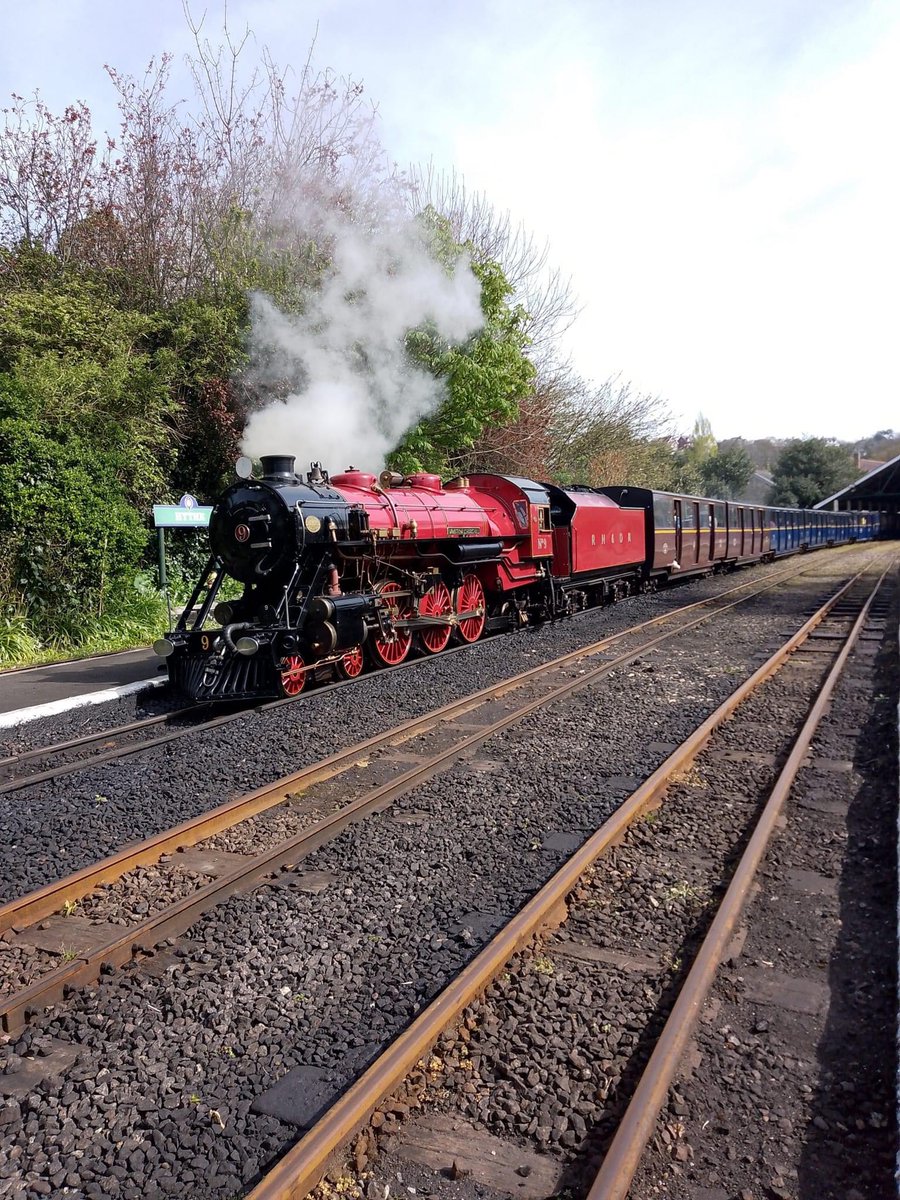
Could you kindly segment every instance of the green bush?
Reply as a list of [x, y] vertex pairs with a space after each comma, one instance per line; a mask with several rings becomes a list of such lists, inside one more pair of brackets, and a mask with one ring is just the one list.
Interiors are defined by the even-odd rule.
[[76, 641], [79, 628], [102, 616], [121, 582], [134, 576], [147, 536], [140, 515], [125, 500], [117, 475], [117, 456], [105, 454], [76, 436], [59, 442], [23, 419], [0, 419], [0, 590], [27, 613], [31, 632], [42, 640], [57, 636]]

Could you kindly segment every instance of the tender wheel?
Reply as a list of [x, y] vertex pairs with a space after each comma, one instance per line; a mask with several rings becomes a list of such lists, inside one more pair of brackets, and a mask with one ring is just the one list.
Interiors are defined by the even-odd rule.
[[[419, 613], [423, 616], [450, 616], [453, 612], [453, 604], [450, 592], [443, 582], [436, 582], [419, 601]], [[449, 623], [444, 626], [434, 626], [419, 633], [419, 641], [426, 652], [434, 654], [444, 650], [450, 641], [452, 627]]]
[[280, 665], [280, 679], [282, 691], [286, 697], [297, 697], [305, 688], [308, 674], [303, 658], [299, 655], [285, 656]]
[[[366, 646], [374, 664], [379, 667], [399, 665], [407, 656], [412, 643], [412, 634], [408, 629], [395, 630], [391, 637], [386, 638], [375, 632], [367, 639]], [[408, 619], [412, 614], [407, 597], [392, 598], [393, 594], [404, 590], [398, 582], [387, 581], [377, 586], [376, 591], [384, 598], [391, 620]]]
[[364, 666], [364, 658], [362, 646], [357, 646], [345, 654], [335, 665], [336, 672], [340, 678], [347, 679], [356, 678], [362, 673]]
[[459, 636], [465, 642], [470, 643], [476, 641], [484, 631], [486, 620], [486, 606], [484, 592], [481, 582], [475, 574], [467, 574], [457, 590], [456, 599], [456, 610], [460, 619], [457, 627]]

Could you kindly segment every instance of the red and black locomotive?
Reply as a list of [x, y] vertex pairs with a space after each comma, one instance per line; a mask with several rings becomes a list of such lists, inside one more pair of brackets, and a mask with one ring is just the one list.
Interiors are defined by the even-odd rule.
[[[176, 687], [198, 701], [300, 694], [312, 670], [330, 665], [343, 678], [360, 674], [367, 659], [378, 667], [400, 664], [414, 647], [428, 655], [442, 651], [453, 638], [472, 643], [487, 630], [507, 629], [565, 614], [630, 590], [644, 557], [644, 512], [623, 508], [594, 489], [563, 489], [514, 477], [478, 474], [444, 483], [434, 474], [376, 476], [352, 469], [331, 477], [315, 463], [304, 479], [296, 475], [292, 456], [263, 456], [261, 478], [246, 476], [226, 489], [213, 510], [210, 525], [211, 559], [176, 629], [155, 644]], [[244, 584], [240, 599], [215, 603], [227, 576]]]
[[[252, 478], [250, 460], [240, 460], [238, 481], [226, 489], [213, 509], [210, 526], [211, 559], [175, 629], [154, 645], [167, 662], [171, 684], [197, 701], [297, 696], [313, 673], [329, 670], [346, 679], [360, 674], [367, 661], [378, 668], [400, 664], [414, 648], [423, 654], [440, 653], [452, 639], [474, 643], [482, 634], [558, 617], [644, 589], [671, 575], [695, 574], [822, 545], [878, 535], [878, 514], [820, 513], [735, 504], [631, 488], [564, 487], [511, 476], [478, 473], [443, 483], [437, 475], [370, 474], [352, 469], [331, 477], [315, 463], [304, 479], [296, 474], [293, 456], [263, 456], [261, 478]], [[223, 583], [229, 577], [244, 586], [240, 599], [216, 602]]]

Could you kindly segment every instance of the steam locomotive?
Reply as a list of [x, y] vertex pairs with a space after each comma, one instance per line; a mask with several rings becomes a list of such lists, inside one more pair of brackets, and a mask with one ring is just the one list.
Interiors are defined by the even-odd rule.
[[[670, 576], [703, 573], [803, 549], [878, 536], [878, 514], [776, 509], [628, 488], [565, 487], [511, 476], [475, 474], [443, 483], [437, 475], [419, 473], [405, 478], [388, 470], [378, 477], [352, 468], [332, 477], [315, 462], [302, 478], [291, 455], [262, 456], [262, 476], [254, 479], [250, 459], [239, 460], [237, 481], [226, 489], [213, 509], [209, 529], [211, 557], [175, 629], [154, 644], [176, 689], [196, 701], [256, 699], [299, 695], [313, 675], [327, 670], [341, 678], [357, 677], [367, 664], [384, 668], [402, 663], [414, 649], [423, 654], [438, 654], [452, 641], [473, 642], [489, 631], [507, 630], [566, 615], [641, 590], [651, 590]], [[228, 578], [244, 585], [240, 599], [216, 601]]]

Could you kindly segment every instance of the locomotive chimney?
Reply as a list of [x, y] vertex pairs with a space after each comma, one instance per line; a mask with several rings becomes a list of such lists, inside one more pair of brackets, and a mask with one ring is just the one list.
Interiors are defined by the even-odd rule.
[[260, 457], [260, 461], [262, 468], [262, 478], [267, 481], [278, 482], [296, 482], [295, 467], [295, 455], [265, 455]]

